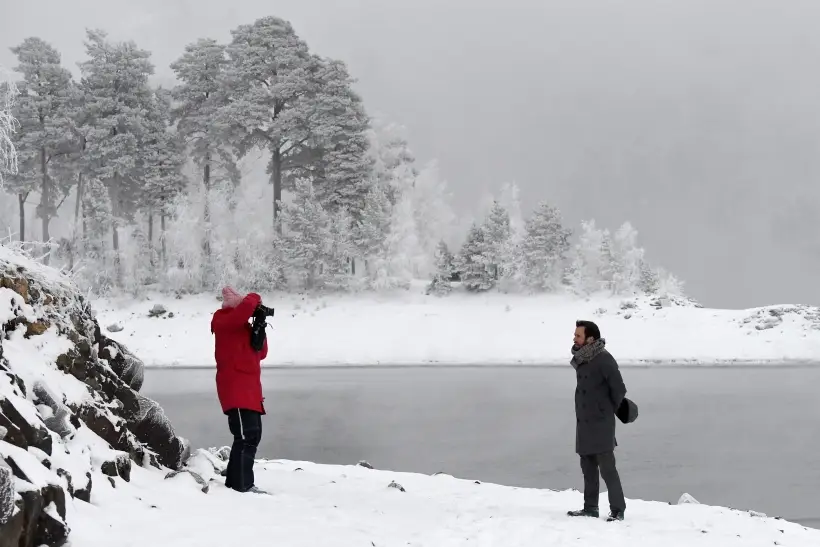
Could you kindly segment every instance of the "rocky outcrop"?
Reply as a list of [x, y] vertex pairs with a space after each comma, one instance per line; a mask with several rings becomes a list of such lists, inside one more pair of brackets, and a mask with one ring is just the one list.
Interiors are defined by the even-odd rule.
[[103, 335], [88, 304], [70, 281], [59, 273], [0, 246], [0, 316], [4, 318], [0, 335], [0, 547], [60, 546], [67, 541], [71, 525], [65, 521], [66, 498], [89, 503], [94, 480], [130, 481], [133, 464], [179, 471], [189, 456], [188, 442], [177, 436], [159, 404], [139, 394], [143, 381], [143, 363], [119, 343]]

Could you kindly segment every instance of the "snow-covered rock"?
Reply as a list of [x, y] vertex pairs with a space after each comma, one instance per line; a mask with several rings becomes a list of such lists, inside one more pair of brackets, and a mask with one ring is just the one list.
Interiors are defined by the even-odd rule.
[[30, 547], [63, 545], [71, 530], [66, 518], [67, 499], [90, 502], [93, 486], [101, 477], [129, 482], [133, 462], [138, 465], [179, 469], [189, 454], [188, 442], [177, 436], [158, 404], [138, 394], [143, 378], [143, 364], [121, 344], [103, 335], [87, 302], [68, 278], [2, 245], [0, 250], [0, 419], [0, 546]]

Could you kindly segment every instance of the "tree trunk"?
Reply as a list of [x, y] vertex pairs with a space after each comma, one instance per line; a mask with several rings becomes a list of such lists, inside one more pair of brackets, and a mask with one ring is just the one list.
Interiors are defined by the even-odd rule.
[[[75, 255], [78, 249], [79, 234], [80, 226], [80, 217], [83, 192], [83, 174], [79, 172], [78, 179], [77, 189], [74, 212], [75, 213], [74, 224], [71, 240], [71, 246], [69, 260], [69, 271], [73, 270], [75, 261]], [[83, 224], [85, 223], [85, 219], [83, 217]]]
[[28, 192], [24, 193], [18, 193], [19, 215], [19, 240], [24, 243], [25, 240], [25, 227], [26, 223], [25, 210], [25, 204], [29, 193]]
[[271, 167], [271, 179], [273, 186], [273, 217], [274, 229], [280, 233], [281, 233], [281, 225], [276, 222], [279, 217], [281, 197], [282, 193], [282, 161], [280, 148], [276, 147], [272, 152]]
[[119, 181], [117, 176], [110, 184], [109, 189], [109, 195], [111, 203], [112, 213], [112, 236], [113, 256], [115, 271], [117, 286], [122, 288], [122, 272], [119, 248], [119, 236], [118, 231], [121, 211], [119, 193]]
[[203, 182], [205, 193], [204, 206], [203, 221], [205, 225], [204, 233], [203, 250], [207, 259], [210, 259], [211, 253], [211, 221], [210, 214], [211, 164], [211, 156], [209, 150], [205, 156], [205, 160], [203, 178]]
[[[50, 241], [49, 226], [51, 211], [51, 192], [50, 183], [47, 171], [46, 160], [46, 152], [44, 147], [41, 147], [40, 156], [41, 178], [41, 187], [40, 212], [42, 231], [42, 241], [47, 244]], [[44, 257], [44, 264], [48, 265], [50, 261], [50, 246]]]
[[153, 212], [149, 212], [148, 217], [148, 242], [149, 260], [150, 268], [152, 276], [156, 275], [155, 274], [155, 266], [154, 245], [153, 228], [154, 230]]
[[163, 212], [160, 217], [160, 229], [161, 251], [161, 262], [164, 269], [167, 268], [166, 241], [165, 237], [166, 233], [166, 217]]

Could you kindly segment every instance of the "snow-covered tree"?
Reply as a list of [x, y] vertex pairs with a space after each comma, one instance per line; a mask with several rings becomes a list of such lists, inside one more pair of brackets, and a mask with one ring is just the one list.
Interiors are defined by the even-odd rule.
[[[38, 38], [27, 38], [20, 45], [11, 49], [19, 61], [15, 70], [23, 75], [23, 79], [18, 85], [20, 92], [14, 111], [14, 116], [19, 122], [19, 130], [15, 136], [15, 142], [20, 168], [14, 179], [14, 189], [19, 197], [26, 196], [33, 191], [39, 193], [40, 201], [37, 207], [37, 215], [42, 221], [42, 236], [44, 243], [50, 240], [49, 226], [59, 207], [67, 196], [73, 182], [73, 173], [68, 173], [66, 159], [77, 151], [78, 143], [71, 130], [72, 124], [70, 118], [73, 81], [70, 72], [62, 66], [59, 52], [49, 44]], [[25, 238], [24, 210], [25, 198], [21, 198], [19, 203], [21, 208], [21, 241]]]
[[381, 272], [387, 275], [389, 281], [382, 279], [377, 281], [377, 285], [384, 289], [392, 286], [407, 287], [416, 274], [416, 267], [422, 259], [423, 253], [418, 237], [412, 197], [406, 194], [393, 206], [390, 222], [390, 226], [387, 234], [385, 254], [387, 258], [387, 268]]
[[6, 75], [0, 65], [0, 184], [4, 183], [4, 174], [17, 174], [17, 154], [13, 139], [15, 133], [19, 125], [13, 114], [13, 109], [18, 90], [11, 77]]
[[657, 294], [660, 288], [660, 278], [657, 270], [651, 267], [648, 262], [641, 260], [639, 267], [639, 272], [638, 289], [648, 295]]
[[299, 178], [309, 178], [316, 186], [315, 192], [330, 207], [346, 206], [353, 213], [360, 211], [367, 188], [365, 182], [369, 173], [369, 163], [366, 158], [367, 142], [366, 135], [367, 119], [359, 97], [352, 91], [351, 80], [343, 63], [319, 58], [309, 52], [307, 44], [297, 36], [290, 23], [275, 17], [266, 17], [232, 31], [233, 39], [227, 48], [229, 63], [227, 78], [231, 100], [229, 105], [221, 111], [222, 118], [242, 137], [237, 144], [239, 154], [243, 155], [255, 147], [270, 152], [268, 170], [273, 186], [274, 214], [276, 218], [284, 187], [292, 187]]
[[617, 294], [618, 282], [621, 277], [621, 266], [613, 247], [612, 237], [608, 229], [604, 229], [602, 232], [599, 263], [599, 268], [597, 277], [600, 284], [601, 288], [609, 291], [613, 294]]
[[171, 65], [180, 84], [172, 91], [176, 103], [172, 113], [172, 118], [190, 156], [197, 168], [201, 170], [201, 179], [204, 191], [202, 225], [202, 246], [208, 261], [211, 262], [211, 191], [216, 183], [227, 179], [238, 183], [238, 170], [232, 148], [228, 144], [230, 140], [229, 126], [219, 113], [229, 103], [228, 88], [225, 81], [228, 62], [224, 46], [211, 39], [202, 39], [186, 46], [184, 54]]
[[417, 274], [421, 277], [428, 277], [436, 270], [433, 257], [441, 240], [450, 240], [454, 229], [456, 216], [451, 207], [450, 202], [451, 197], [445, 180], [441, 177], [438, 166], [434, 161], [423, 167], [416, 176], [412, 192], [419, 242], [423, 250], [423, 255], [417, 267]]
[[480, 253], [487, 269], [495, 281], [506, 276], [511, 272], [515, 257], [515, 251], [512, 246], [510, 222], [509, 214], [499, 202], [495, 201], [482, 227], [483, 235], [483, 245]]
[[320, 285], [324, 288], [330, 290], [345, 290], [349, 288], [352, 280], [351, 271], [352, 260], [356, 254], [352, 238], [353, 219], [346, 209], [341, 208], [329, 215], [327, 234], [321, 260], [322, 264], [322, 269], [320, 277]]
[[317, 288], [321, 269], [321, 261], [327, 245], [330, 217], [316, 197], [312, 183], [308, 180], [301, 180], [296, 183], [294, 198], [291, 202], [282, 202], [280, 220], [282, 224], [282, 233], [279, 239], [283, 253], [285, 273], [289, 281], [300, 288], [311, 290]]
[[365, 260], [367, 276], [372, 276], [375, 272], [374, 267], [379, 260], [386, 260], [386, 239], [390, 231], [392, 212], [392, 207], [382, 185], [374, 184], [365, 198], [365, 202], [359, 219], [356, 223], [354, 239], [359, 255]]
[[[186, 189], [187, 181], [182, 172], [184, 157], [183, 143], [179, 136], [170, 132], [167, 126], [170, 120], [170, 110], [169, 97], [158, 91], [152, 104], [155, 111], [151, 117], [152, 122], [148, 130], [146, 142], [140, 152], [140, 162], [142, 166], [139, 204], [147, 215], [148, 231], [145, 237], [148, 260], [151, 266], [155, 265], [156, 252], [154, 248], [154, 216], [159, 215], [161, 230], [160, 239], [163, 244], [163, 250], [160, 254], [164, 264], [167, 257], [164, 251], [164, 227], [166, 218], [173, 213], [171, 206], [175, 201], [176, 197]], [[210, 283], [212, 271], [204, 272], [207, 276], [206, 283]]]
[[486, 291], [495, 286], [495, 278], [488, 267], [485, 259], [486, 239], [483, 227], [475, 223], [471, 227], [466, 240], [461, 249], [457, 262], [457, 266], [462, 283], [467, 290], [475, 292]]
[[576, 293], [584, 295], [593, 293], [601, 290], [600, 272], [602, 268], [601, 251], [604, 238], [604, 231], [597, 228], [594, 220], [582, 222], [578, 240], [572, 251], [572, 258], [566, 276], [569, 285]]
[[427, 294], [433, 294], [437, 296], [443, 296], [449, 294], [452, 289], [451, 280], [456, 270], [454, 257], [446, 244], [443, 240], [438, 243], [435, 254], [435, 272], [427, 289]]
[[644, 262], [644, 249], [637, 245], [637, 231], [629, 222], [625, 222], [616, 231], [612, 239], [612, 250], [618, 262], [617, 274], [613, 280], [613, 291], [618, 294], [630, 294], [640, 290], [642, 266]]
[[685, 296], [684, 287], [684, 282], [673, 274], [659, 267], [658, 272], [658, 289], [657, 293], [664, 296]]
[[555, 291], [560, 286], [567, 254], [570, 248], [569, 239], [572, 231], [564, 227], [560, 211], [555, 207], [543, 201], [527, 220], [525, 226], [525, 234], [521, 245], [522, 255], [522, 277], [525, 285], [536, 291]]
[[514, 240], [522, 241], [526, 227], [524, 217], [521, 209], [520, 196], [520, 187], [514, 182], [503, 183], [498, 201], [501, 206], [507, 211], [510, 221], [510, 231]]
[[419, 172], [415, 165], [415, 157], [409, 147], [404, 128], [396, 124], [390, 123], [384, 123], [379, 120], [374, 120], [367, 134], [369, 144], [368, 155], [371, 161], [374, 180], [382, 185], [391, 203], [396, 203], [401, 194], [414, 187]]
[[119, 229], [135, 212], [140, 194], [140, 178], [143, 170], [144, 148], [155, 135], [150, 116], [156, 112], [153, 103], [155, 96], [147, 81], [154, 71], [149, 52], [140, 49], [132, 42], [111, 43], [104, 31], [88, 30], [85, 44], [88, 60], [80, 63], [82, 74], [81, 86], [83, 93], [83, 123], [87, 137], [84, 156], [85, 168], [89, 176], [101, 180], [108, 191], [112, 209], [112, 240], [118, 280], [121, 273], [119, 266]]

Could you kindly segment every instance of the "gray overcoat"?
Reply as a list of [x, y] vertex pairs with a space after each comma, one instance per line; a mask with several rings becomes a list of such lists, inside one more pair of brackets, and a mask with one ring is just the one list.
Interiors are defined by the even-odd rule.
[[604, 350], [588, 362], [580, 364], [576, 369], [577, 383], [575, 394], [576, 428], [576, 452], [580, 455], [591, 455], [613, 451], [617, 444], [615, 437], [615, 413], [627, 391], [616, 361], [608, 351]]

